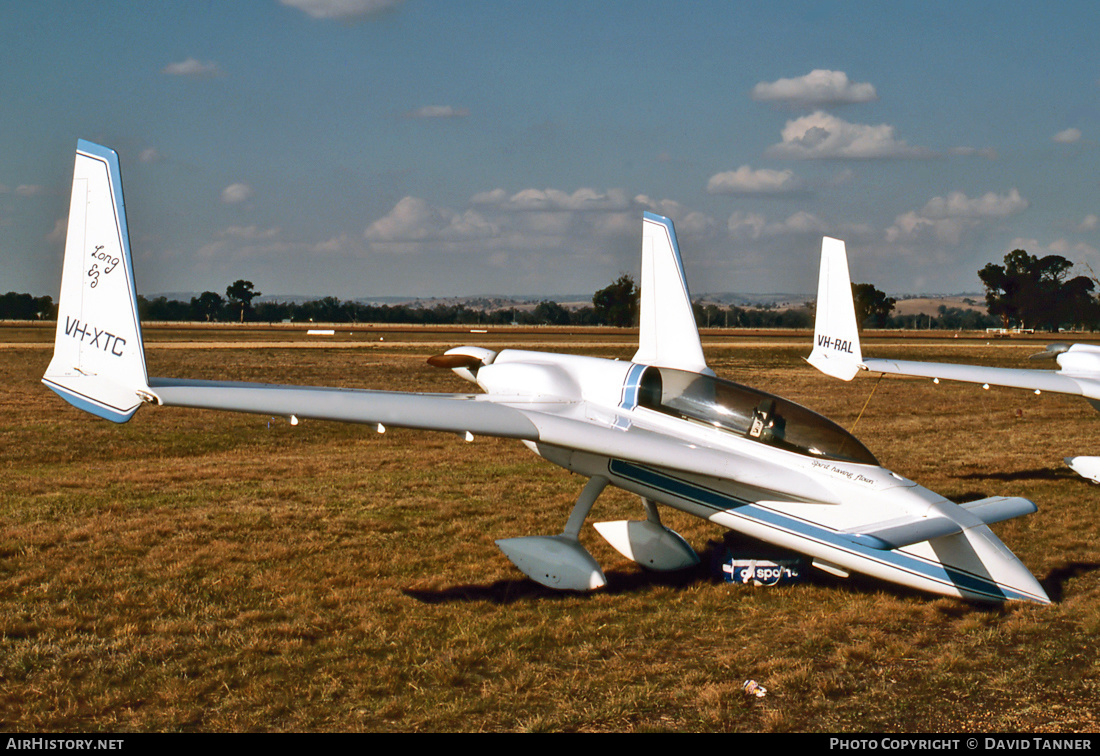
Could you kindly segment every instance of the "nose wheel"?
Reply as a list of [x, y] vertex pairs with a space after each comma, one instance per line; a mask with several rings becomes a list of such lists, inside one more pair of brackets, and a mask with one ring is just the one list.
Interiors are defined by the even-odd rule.
[[643, 496], [642, 501], [648, 518], [643, 521], [616, 521], [595, 523], [594, 527], [604, 539], [625, 557], [648, 569], [659, 571], [673, 571], [695, 566], [700, 560], [693, 548], [677, 533], [661, 523], [656, 503]]
[[[561, 535], [520, 537], [495, 541], [509, 560], [528, 577], [545, 586], [559, 590], [590, 591], [606, 586], [606, 578], [599, 564], [579, 541], [579, 533], [597, 498], [609, 482], [607, 478], [596, 476], [588, 481], [572, 511]], [[661, 523], [656, 503], [644, 496], [642, 502], [647, 515], [647, 520], [599, 522], [593, 525], [602, 537], [625, 557], [648, 569], [659, 571], [674, 571], [694, 566], [700, 562], [698, 555], [681, 536]]]

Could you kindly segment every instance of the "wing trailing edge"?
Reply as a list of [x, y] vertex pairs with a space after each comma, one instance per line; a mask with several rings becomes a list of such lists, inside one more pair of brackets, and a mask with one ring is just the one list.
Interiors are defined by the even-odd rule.
[[954, 381], [1077, 395], [1085, 395], [1082, 386], [1077, 380], [1062, 373], [1048, 370], [989, 367], [974, 365], [912, 361], [881, 358], [865, 358], [864, 365], [868, 371], [875, 372]]
[[472, 434], [536, 441], [540, 438], [538, 430], [522, 411], [504, 404], [503, 399], [481, 395], [412, 393], [355, 389], [160, 378], [151, 378], [150, 392], [160, 405], [251, 413], [296, 418], [358, 423]]

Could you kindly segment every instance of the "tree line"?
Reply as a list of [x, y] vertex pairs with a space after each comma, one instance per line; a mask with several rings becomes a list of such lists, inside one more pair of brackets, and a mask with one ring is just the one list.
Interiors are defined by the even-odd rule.
[[[462, 304], [424, 306], [419, 304], [377, 305], [329, 297], [303, 302], [253, 302], [260, 295], [251, 281], [237, 280], [227, 288], [225, 297], [209, 290], [186, 302], [160, 297], [151, 299], [138, 295], [139, 316], [145, 321], [268, 322], [384, 323], [409, 324], [607, 326], [631, 327], [637, 324], [639, 289], [631, 276], [626, 274], [594, 294], [591, 305], [572, 310], [548, 299], [531, 308], [498, 308], [472, 307]], [[1057, 254], [1040, 258], [1018, 249], [1006, 254], [1003, 265], [988, 264], [977, 273], [986, 290], [987, 315], [976, 310], [940, 305], [935, 315], [893, 315], [896, 302], [868, 282], [852, 284], [857, 319], [862, 327], [904, 329], [976, 330], [998, 327], [1056, 331], [1062, 328], [1096, 330], [1100, 325], [1100, 306], [1094, 278], [1072, 274], [1073, 263]], [[747, 308], [696, 303], [693, 307], [699, 327], [764, 328], [812, 328], [815, 310], [810, 302], [794, 308]], [[57, 307], [51, 297], [10, 292], [0, 296], [0, 319], [47, 320], [57, 317]]]
[[[140, 317], [148, 321], [200, 321], [221, 322], [239, 319], [260, 322], [377, 323], [431, 325], [611, 326], [626, 327], [637, 326], [640, 290], [630, 275], [622, 274], [615, 282], [593, 294], [592, 305], [570, 309], [547, 299], [530, 308], [489, 308], [462, 304], [410, 305], [377, 305], [329, 297], [303, 302], [251, 302], [258, 295], [250, 281], [236, 281], [227, 291], [226, 299], [214, 292], [206, 292], [186, 303], [161, 297], [154, 299], [138, 298]], [[869, 284], [854, 284], [853, 293], [860, 321], [877, 328], [919, 328], [971, 330], [997, 326], [998, 319], [973, 310], [940, 306], [937, 315], [891, 316], [895, 301]], [[697, 302], [692, 305], [697, 325], [706, 328], [812, 328], [815, 312], [812, 302], [788, 308], [722, 306]]]
[[51, 296], [34, 297], [27, 293], [19, 293], [12, 291], [0, 296], [0, 319], [25, 320], [52, 319], [56, 318], [56, 307]]
[[1096, 330], [1100, 325], [1100, 301], [1095, 294], [1097, 282], [1093, 276], [1071, 274], [1075, 264], [1060, 255], [1035, 256], [1017, 248], [1005, 255], [1003, 265], [988, 263], [977, 273], [984, 286], [988, 315], [940, 305], [937, 318], [921, 315], [902, 318], [890, 316], [896, 302], [870, 284], [860, 283], [852, 286], [858, 322], [863, 327], [912, 328], [909, 318], [915, 318], [915, 327], [926, 327], [965, 330], [999, 327], [1040, 330], [1054, 332], [1061, 330]]

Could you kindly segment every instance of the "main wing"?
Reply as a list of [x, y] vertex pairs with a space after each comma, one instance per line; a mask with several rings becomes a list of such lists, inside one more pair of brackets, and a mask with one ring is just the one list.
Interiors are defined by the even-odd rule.
[[985, 385], [1053, 392], [1088, 397], [1095, 395], [1096, 387], [1088, 384], [1096, 382], [1074, 377], [1060, 371], [990, 367], [974, 365], [915, 361], [880, 358], [865, 358], [860, 368], [874, 372], [932, 378], [934, 380], [951, 380]]
[[498, 397], [483, 395], [411, 393], [340, 388], [158, 378], [150, 378], [148, 392], [156, 403], [171, 406], [253, 413], [296, 418], [385, 425], [459, 433], [467, 433], [537, 441], [539, 433], [522, 410], [507, 406], [505, 402], [526, 403], [523, 397]]

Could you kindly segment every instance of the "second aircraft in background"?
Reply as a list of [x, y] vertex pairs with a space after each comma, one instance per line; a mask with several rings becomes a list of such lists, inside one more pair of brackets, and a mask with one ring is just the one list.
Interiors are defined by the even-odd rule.
[[[938, 383], [941, 379], [980, 384], [986, 387], [992, 385], [1083, 396], [1095, 409], [1100, 410], [1100, 346], [1088, 344], [1055, 344], [1032, 358], [1054, 357], [1060, 370], [998, 368], [974, 365], [863, 357], [852, 295], [849, 270], [844, 242], [827, 237], [823, 240], [818, 290], [814, 342], [808, 362], [825, 374], [848, 381], [861, 371], [931, 378]], [[1100, 483], [1100, 457], [1094, 456], [1065, 457], [1065, 461], [1076, 473]]]

